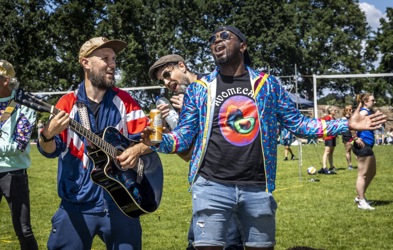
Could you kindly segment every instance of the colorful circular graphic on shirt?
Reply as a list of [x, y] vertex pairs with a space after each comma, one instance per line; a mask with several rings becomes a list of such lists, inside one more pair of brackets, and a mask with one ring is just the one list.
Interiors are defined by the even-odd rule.
[[259, 123], [257, 110], [255, 104], [253, 100], [246, 96], [232, 96], [225, 101], [220, 108], [219, 117], [220, 124], [219, 124], [221, 132], [224, 138], [230, 143], [237, 146], [244, 146], [249, 144], [253, 142], [259, 133]]

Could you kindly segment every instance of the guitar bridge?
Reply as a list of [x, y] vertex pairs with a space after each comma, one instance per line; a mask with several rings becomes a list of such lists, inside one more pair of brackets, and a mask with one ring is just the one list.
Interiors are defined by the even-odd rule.
[[144, 165], [143, 161], [139, 158], [139, 160], [137, 168], [137, 177], [136, 181], [138, 184], [142, 184], [141, 183], [143, 179]]

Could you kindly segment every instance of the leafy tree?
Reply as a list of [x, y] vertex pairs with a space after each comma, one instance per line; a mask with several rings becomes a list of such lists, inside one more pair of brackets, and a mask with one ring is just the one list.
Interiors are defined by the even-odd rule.
[[[370, 29], [367, 25], [365, 15], [361, 12], [357, 1], [338, 0], [334, 1], [318, 0], [266, 0], [262, 2], [251, 0], [127, 0], [120, 1], [106, 0], [88, 0], [84, 1], [70, 0], [36, 0], [30, 1], [0, 0], [3, 11], [0, 15], [0, 24], [4, 36], [0, 38], [1, 57], [14, 63], [22, 79], [28, 83], [32, 90], [59, 90], [63, 91], [76, 88], [84, 75], [78, 61], [79, 48], [87, 40], [95, 36], [106, 36], [111, 39], [120, 39], [127, 42], [127, 48], [118, 55], [118, 69], [121, 76], [118, 86], [129, 87], [156, 85], [157, 83], [149, 79], [147, 73], [149, 68], [157, 58], [169, 53], [178, 53], [186, 59], [188, 67], [196, 73], [210, 72], [214, 67], [209, 45], [207, 41], [213, 30], [220, 25], [230, 25], [238, 27], [247, 37], [254, 68], [269, 72], [277, 76], [293, 76], [296, 64], [300, 76], [299, 89], [310, 97], [312, 96], [312, 74], [362, 73], [373, 70], [373, 63], [376, 59], [376, 50], [384, 52], [380, 70], [388, 70], [391, 65], [389, 34], [391, 27], [391, 9], [389, 13], [390, 21], [383, 23], [382, 28], [376, 36], [375, 42], [363, 47], [362, 42], [370, 37]], [[331, 79], [318, 82], [319, 94], [323, 88], [334, 89], [348, 94], [357, 93], [371, 86], [368, 80]], [[131, 92], [140, 101], [148, 105], [159, 90], [146, 92]], [[282, 78], [283, 84], [294, 84], [290, 78]], [[388, 89], [389, 84], [380, 90]]]
[[53, 77], [52, 73], [55, 63], [55, 49], [51, 43], [50, 34], [47, 28], [49, 20], [49, 15], [45, 9], [45, 0], [18, 1], [12, 0], [0, 0], [0, 6], [2, 6], [2, 10], [0, 13], [0, 24], [2, 36], [0, 38], [0, 58], [7, 60], [14, 65], [17, 77], [21, 83], [21, 86], [29, 86], [31, 90], [37, 90], [42, 88], [53, 82]]
[[75, 0], [52, 0], [50, 3], [50, 17], [49, 28], [52, 32], [51, 37], [51, 41], [56, 49], [57, 69], [53, 72], [56, 76], [58, 82], [51, 88], [63, 91], [76, 89], [77, 85], [83, 80], [83, 71], [78, 61], [79, 50], [83, 43], [92, 37], [101, 36], [108, 36], [109, 39], [112, 34], [109, 31], [102, 33], [98, 29], [99, 24], [107, 18], [107, 6], [112, 1], [98, 0], [77, 1]]
[[[362, 51], [362, 41], [366, 39], [370, 31], [367, 27], [365, 15], [360, 10], [356, 1], [347, 1], [343, 0], [331, 1], [316, 0], [318, 1], [293, 0], [295, 1], [289, 1], [289, 6], [288, 10], [293, 19], [289, 24], [294, 24], [291, 28], [294, 32], [295, 48], [288, 53], [279, 56], [287, 66], [282, 73], [288, 75], [293, 71], [287, 69], [295, 64], [297, 64], [299, 73], [308, 77], [303, 78], [303, 82], [299, 85], [301, 90], [307, 91], [308, 96], [312, 96], [313, 87], [311, 75], [315, 74], [319, 75], [324, 74], [348, 74], [365, 73], [367, 60]], [[333, 79], [318, 82], [318, 92], [320, 95], [323, 88], [333, 89], [342, 92], [349, 91], [353, 93], [359, 88], [361, 88], [361, 81], [357, 81], [344, 79]]]
[[393, 73], [393, 53], [392, 55], [393, 47], [393, 8], [387, 8], [387, 14], [386, 19], [382, 18], [380, 20], [381, 26], [378, 30], [375, 41], [376, 41], [379, 50], [382, 54], [381, 61], [378, 70], [379, 72], [388, 73]]
[[[387, 8], [387, 14], [386, 19], [382, 18], [380, 20], [381, 25], [376, 34], [375, 39], [369, 41], [370, 46], [375, 48], [377, 51], [381, 53], [381, 60], [377, 72], [382, 73], [393, 73], [393, 14], [393, 8]], [[377, 99], [377, 104], [382, 104], [380, 103], [392, 105], [391, 97], [393, 96], [393, 77], [389, 77], [387, 78], [381, 78], [377, 79], [372, 91]]]

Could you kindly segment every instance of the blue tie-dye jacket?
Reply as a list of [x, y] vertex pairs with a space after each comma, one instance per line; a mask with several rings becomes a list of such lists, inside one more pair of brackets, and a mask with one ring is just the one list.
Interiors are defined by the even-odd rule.
[[[324, 137], [328, 135], [337, 135], [348, 130], [348, 121], [339, 119], [338, 120], [326, 121], [319, 119], [313, 119], [303, 115], [297, 110], [283, 88], [275, 78], [247, 67], [249, 73], [255, 100], [260, 120], [260, 131], [266, 176], [267, 191], [272, 192], [275, 188], [277, 157], [277, 127], [279, 122], [296, 136], [309, 138]], [[196, 138], [195, 145], [190, 163], [189, 180], [191, 187], [205, 154], [209, 141], [213, 118], [217, 84], [216, 77], [220, 68], [216, 68], [212, 73], [193, 83], [189, 86], [185, 95], [179, 125], [170, 133], [163, 135], [163, 140], [158, 147], [151, 147], [159, 152], [166, 153], [181, 152], [186, 150], [192, 144], [194, 136]]]

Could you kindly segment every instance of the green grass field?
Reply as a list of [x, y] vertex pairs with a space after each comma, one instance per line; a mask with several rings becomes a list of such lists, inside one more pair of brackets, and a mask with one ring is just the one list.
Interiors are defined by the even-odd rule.
[[[343, 146], [339, 138], [335, 152], [335, 165], [338, 169], [337, 175], [320, 175], [310, 176], [306, 174], [307, 167], [314, 166], [319, 170], [321, 166], [321, 160], [324, 148], [323, 143], [316, 145], [303, 145], [302, 169], [299, 177], [299, 161], [283, 161], [283, 148], [279, 146], [278, 159], [277, 188], [274, 195], [278, 204], [277, 217], [276, 250], [285, 249], [295, 246], [306, 246], [324, 249], [393, 249], [392, 227], [393, 223], [393, 145], [377, 146], [374, 149], [377, 159], [377, 175], [369, 187], [367, 194], [368, 199], [374, 200], [375, 211], [366, 211], [358, 209], [353, 200], [356, 195], [355, 186], [357, 170], [347, 171]], [[147, 250], [185, 249], [187, 242], [187, 234], [191, 212], [191, 197], [188, 191], [187, 175], [188, 171], [188, 164], [175, 155], [161, 155], [165, 173], [164, 190], [161, 205], [157, 211], [141, 218], [143, 229], [143, 248]], [[29, 176], [32, 212], [32, 224], [40, 249], [46, 249], [46, 243], [51, 226], [51, 218], [56, 210], [59, 203], [56, 188], [57, 160], [46, 159], [38, 153], [34, 144], [31, 153], [33, 165], [28, 171]], [[19, 249], [18, 242], [11, 224], [9, 210], [4, 199], [0, 204], [0, 249]], [[100, 250], [105, 248], [100, 239], [96, 237], [92, 249]], [[292, 146], [295, 156], [299, 155], [297, 146]], [[311, 182], [310, 178], [319, 179], [319, 182]], [[357, 166], [356, 158], [352, 165]]]

